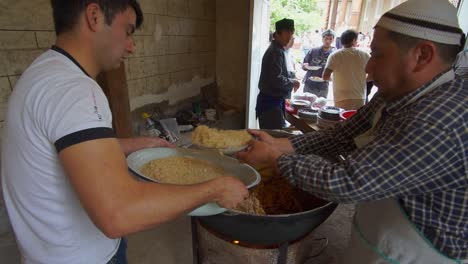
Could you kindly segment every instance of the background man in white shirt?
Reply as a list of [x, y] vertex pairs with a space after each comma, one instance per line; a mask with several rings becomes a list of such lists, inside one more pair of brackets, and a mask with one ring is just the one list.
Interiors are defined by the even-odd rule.
[[341, 41], [344, 48], [332, 53], [328, 58], [323, 75], [323, 80], [330, 80], [333, 72], [333, 89], [335, 106], [348, 110], [357, 109], [364, 105], [366, 100], [366, 78], [365, 67], [370, 57], [368, 53], [356, 48], [358, 33], [352, 30], [345, 30], [341, 36]]

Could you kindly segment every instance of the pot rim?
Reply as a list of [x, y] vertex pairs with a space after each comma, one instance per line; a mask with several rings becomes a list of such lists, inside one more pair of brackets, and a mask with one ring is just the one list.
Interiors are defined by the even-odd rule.
[[267, 215], [258, 215], [250, 214], [240, 211], [232, 209], [229, 209], [225, 212], [221, 213], [221, 215], [228, 216], [247, 216], [265, 218], [285, 218], [294, 216], [299, 216], [311, 213], [311, 212], [318, 211], [321, 209], [323, 209], [334, 205], [338, 205], [338, 203], [329, 201], [329, 202], [319, 207], [317, 207], [313, 209], [301, 212], [290, 214]]

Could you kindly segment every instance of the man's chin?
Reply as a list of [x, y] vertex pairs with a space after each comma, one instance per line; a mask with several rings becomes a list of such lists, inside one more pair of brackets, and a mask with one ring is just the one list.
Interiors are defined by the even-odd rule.
[[118, 67], [119, 69], [121, 65], [120, 61], [119, 63], [113, 64], [115, 65], [107, 66], [103, 69], [103, 72], [107, 72], [118, 69]]

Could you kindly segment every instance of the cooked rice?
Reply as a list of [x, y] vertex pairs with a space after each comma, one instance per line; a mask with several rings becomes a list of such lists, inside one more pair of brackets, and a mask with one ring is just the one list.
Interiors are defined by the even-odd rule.
[[194, 130], [192, 134], [192, 143], [202, 146], [210, 148], [224, 148], [245, 146], [253, 137], [245, 130], [220, 130], [201, 125]]
[[262, 177], [262, 181], [254, 189], [249, 192], [250, 194], [248, 198], [239, 204], [236, 208], [236, 210], [253, 215], [268, 215], [291, 214], [304, 211], [304, 209], [300, 202], [296, 199], [294, 194], [296, 191], [292, 185], [283, 177], [275, 173], [272, 168], [259, 168], [258, 170]]
[[187, 157], [174, 156], [176, 157], [170, 157], [152, 160], [144, 165], [141, 169], [141, 173], [146, 176], [156, 180], [161, 183], [176, 184], [194, 184], [209, 181], [226, 173], [221, 167], [215, 165], [208, 161]]

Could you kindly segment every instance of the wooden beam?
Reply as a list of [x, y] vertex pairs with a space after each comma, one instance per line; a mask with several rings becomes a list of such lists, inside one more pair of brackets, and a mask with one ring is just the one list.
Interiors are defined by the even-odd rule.
[[126, 82], [125, 64], [122, 62], [119, 68], [111, 71], [102, 73], [97, 77], [97, 81], [102, 88], [108, 99], [113, 117], [113, 126], [116, 133], [117, 137], [123, 138], [132, 137], [132, 125], [128, 91], [127, 80]]
[[353, 0], [352, 3], [350, 19], [349, 18], [348, 26], [353, 29], [359, 31], [361, 15], [365, 15], [362, 9], [364, 9], [363, 8], [365, 4], [363, 1], [364, 0]]
[[333, 0], [333, 4], [331, 12], [329, 28], [333, 30], [335, 30], [336, 23], [337, 17], [338, 4], [338, 0]]
[[330, 14], [331, 10], [332, 0], [328, 0], [326, 15], [325, 22], [323, 29], [325, 30], [328, 29], [330, 22]]
[[348, 0], [342, 0], [340, 10], [340, 14], [338, 20], [338, 27], [341, 27], [345, 26], [345, 19], [347, 14], [348, 4]]

